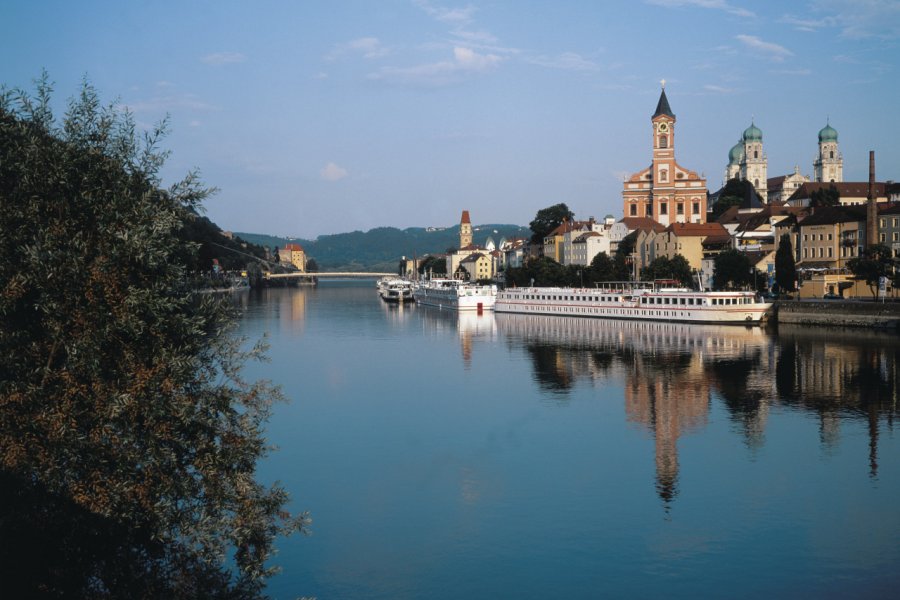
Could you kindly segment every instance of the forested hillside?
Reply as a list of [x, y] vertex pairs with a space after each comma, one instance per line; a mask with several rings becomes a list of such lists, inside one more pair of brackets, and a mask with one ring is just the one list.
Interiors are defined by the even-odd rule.
[[[357, 270], [378, 271], [395, 271], [401, 256], [413, 257], [446, 252], [450, 248], [459, 247], [459, 225], [440, 230], [427, 230], [423, 228], [400, 229], [389, 227], [376, 228], [365, 232], [360, 231], [320, 236], [314, 240], [297, 239], [242, 232], [235, 232], [236, 236], [250, 243], [270, 247], [281, 247], [287, 242], [300, 243], [309, 256], [315, 259], [321, 270], [353, 271]], [[474, 227], [474, 242], [483, 246], [490, 236], [498, 245], [502, 238], [530, 237], [531, 231], [525, 226], [488, 224]]]

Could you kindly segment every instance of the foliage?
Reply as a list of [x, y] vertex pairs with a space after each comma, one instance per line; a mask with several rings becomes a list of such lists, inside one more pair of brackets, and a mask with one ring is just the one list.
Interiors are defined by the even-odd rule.
[[753, 185], [748, 181], [738, 178], [733, 178], [728, 180], [722, 189], [719, 194], [719, 198], [712, 208], [712, 214], [709, 220], [714, 222], [731, 207], [740, 205], [748, 195], [754, 193]]
[[780, 239], [778, 249], [775, 256], [775, 279], [777, 286], [779, 292], [791, 292], [795, 290], [795, 286], [797, 279], [797, 275], [795, 261], [791, 240], [789, 234], [783, 234]]
[[540, 210], [536, 214], [535, 219], [530, 222], [529, 226], [532, 232], [531, 241], [537, 244], [542, 244], [545, 237], [565, 220], [572, 220], [575, 214], [569, 209], [565, 203], [560, 203]]
[[585, 280], [591, 283], [598, 282], [615, 281], [619, 280], [615, 263], [605, 252], [599, 252], [593, 259], [588, 269], [586, 269], [586, 276]]
[[742, 288], [753, 285], [754, 281], [758, 281], [758, 277], [748, 257], [743, 253], [735, 249], [729, 249], [721, 253], [715, 258], [713, 279], [716, 289], [733, 289]]
[[[166, 190], [160, 188], [159, 172], [166, 155], [156, 147], [165, 130], [164, 123], [139, 140], [132, 116], [115, 105], [102, 106], [94, 89], [86, 81], [58, 126], [50, 110], [51, 87], [44, 75], [34, 97], [17, 90], [0, 95], [0, 340], [0, 486], [10, 501], [0, 508], [0, 539], [16, 538], [16, 519], [47, 524], [45, 547], [65, 569], [46, 568], [45, 579], [26, 582], [48, 595], [71, 597], [252, 597], [261, 596], [276, 535], [304, 528], [305, 517], [293, 518], [282, 510], [287, 495], [279, 486], [265, 487], [254, 480], [256, 464], [267, 452], [262, 430], [279, 391], [265, 382], [248, 382], [240, 376], [244, 361], [261, 357], [261, 346], [245, 349], [233, 335], [234, 315], [228, 303], [207, 294], [197, 294], [183, 282], [198, 247], [182, 235], [208, 193], [193, 173]], [[36, 588], [23, 590], [20, 597], [34, 596]], [[16, 507], [29, 507], [25, 513], [8, 513]], [[38, 554], [21, 560], [42, 562]], [[122, 550], [121, 556], [109, 556], [108, 550]]]
[[562, 286], [573, 286], [577, 277], [576, 273], [577, 269], [561, 265], [549, 257], [540, 257], [525, 263], [522, 267], [516, 268], [512, 267], [506, 270], [506, 282], [509, 287], [516, 286], [521, 287], [534, 285], [539, 287]]
[[641, 270], [641, 279], [647, 281], [671, 279], [679, 281], [684, 286], [690, 287], [692, 284], [693, 274], [690, 265], [685, 257], [677, 253], [672, 259], [664, 256], [658, 257]]
[[446, 259], [442, 256], [430, 255], [419, 261], [418, 272], [423, 275], [429, 273], [436, 275], [446, 275]]
[[827, 187], [828, 188], [822, 187], [811, 192], [809, 206], [812, 207], [837, 206], [840, 204], [840, 194], [837, 188], [832, 184]]
[[626, 236], [619, 242], [614, 259], [615, 267], [616, 271], [615, 280], [626, 281], [633, 279], [633, 267], [631, 255], [635, 249], [638, 231], [634, 231]]
[[246, 268], [248, 262], [265, 259], [266, 253], [264, 247], [248, 243], [237, 237], [233, 239], [226, 236], [217, 225], [204, 216], [198, 215], [195, 211], [189, 218], [185, 219], [178, 236], [184, 241], [199, 245], [197, 251], [184, 256], [183, 260], [190, 269], [196, 271], [209, 271], [214, 259], [218, 260], [222, 268], [228, 271], [234, 271]]
[[861, 256], [850, 259], [847, 263], [847, 267], [856, 279], [865, 281], [873, 293], [873, 297], [877, 297], [879, 281], [880, 277], [895, 278], [896, 261], [892, 256], [891, 249], [884, 245], [880, 244], [866, 248]]

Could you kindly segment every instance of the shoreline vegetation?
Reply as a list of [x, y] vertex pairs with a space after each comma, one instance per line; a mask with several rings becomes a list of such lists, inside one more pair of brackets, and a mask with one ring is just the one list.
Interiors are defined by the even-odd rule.
[[243, 364], [264, 358], [264, 344], [247, 345], [234, 335], [236, 312], [225, 295], [196, 293], [196, 288], [185, 284], [206, 258], [197, 237], [212, 226], [199, 212], [210, 193], [195, 173], [164, 189], [159, 174], [168, 153], [158, 148], [167, 131], [165, 122], [141, 135], [130, 113], [115, 103], [103, 105], [95, 89], [85, 80], [59, 121], [51, 111], [52, 86], [45, 72], [32, 91], [0, 89], [0, 411], [0, 565], [5, 592], [14, 597], [143, 598], [262, 598], [273, 566], [275, 538], [309, 528], [309, 515], [287, 513], [288, 492], [279, 485], [265, 485], [256, 480], [257, 463], [270, 451], [263, 433], [274, 402], [286, 400], [279, 389], [268, 382], [243, 379]]

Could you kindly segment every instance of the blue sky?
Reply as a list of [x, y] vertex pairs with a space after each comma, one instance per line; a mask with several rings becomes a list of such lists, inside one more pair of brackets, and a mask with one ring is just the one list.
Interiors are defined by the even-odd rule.
[[711, 191], [721, 186], [728, 151], [753, 118], [763, 132], [770, 177], [799, 170], [810, 176], [819, 130], [829, 120], [839, 133], [846, 180], [866, 180], [868, 151], [875, 150], [879, 180], [900, 178], [898, 131], [900, 1], [751, 2], [738, 0], [532, 1], [478, 0], [460, 3], [425, 0], [342, 1], [62, 1], [6, 0], [0, 10], [0, 84], [28, 88], [44, 68], [55, 85], [60, 114], [85, 75], [108, 101], [118, 98], [145, 127], [170, 114], [166, 179], [171, 183], [195, 166], [219, 193], [207, 202], [207, 215], [225, 229], [303, 237], [383, 226], [451, 226], [467, 208], [475, 223], [528, 223], [541, 208], [563, 201], [581, 218], [621, 215], [621, 178], [650, 164], [650, 125], [662, 78], [676, 117], [676, 157], [683, 166], [706, 174]]

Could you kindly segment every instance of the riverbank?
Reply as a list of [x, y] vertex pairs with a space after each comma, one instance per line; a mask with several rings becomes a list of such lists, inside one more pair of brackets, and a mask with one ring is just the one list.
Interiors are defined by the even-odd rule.
[[863, 327], [881, 329], [900, 329], [900, 303], [893, 302], [885, 303], [869, 301], [824, 300], [790, 300], [776, 302], [773, 311], [773, 320], [780, 324], [786, 324], [847, 327]]

